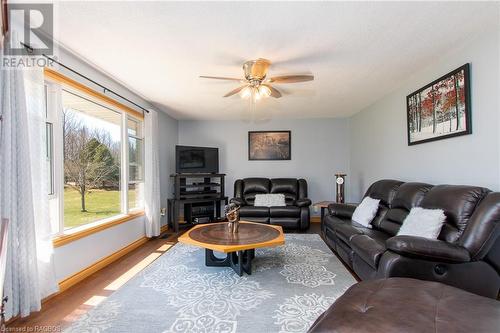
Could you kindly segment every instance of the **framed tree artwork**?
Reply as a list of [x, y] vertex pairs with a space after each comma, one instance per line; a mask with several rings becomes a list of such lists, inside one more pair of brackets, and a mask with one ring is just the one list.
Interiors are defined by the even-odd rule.
[[466, 64], [445, 75], [407, 96], [407, 127], [408, 145], [413, 145], [472, 133], [470, 98], [469, 64]]
[[288, 131], [248, 131], [248, 156], [249, 160], [291, 160], [291, 131], [287, 130]]

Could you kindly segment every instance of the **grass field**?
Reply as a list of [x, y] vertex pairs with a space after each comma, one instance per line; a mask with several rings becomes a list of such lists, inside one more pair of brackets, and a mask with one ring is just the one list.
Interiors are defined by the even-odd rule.
[[[86, 206], [87, 212], [81, 212], [81, 197], [78, 191], [73, 188], [66, 187], [64, 191], [64, 219], [65, 229], [71, 228], [102, 219], [120, 214], [120, 192], [116, 190], [93, 190], [92, 193], [86, 195]], [[130, 190], [129, 193], [129, 204], [135, 202], [135, 191]]]

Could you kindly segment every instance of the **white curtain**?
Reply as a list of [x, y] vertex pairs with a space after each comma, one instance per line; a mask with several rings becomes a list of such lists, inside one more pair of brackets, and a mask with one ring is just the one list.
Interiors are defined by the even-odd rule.
[[4, 295], [9, 297], [5, 310], [7, 319], [17, 315], [26, 316], [31, 312], [41, 310], [41, 299], [58, 290], [53, 261], [53, 251], [50, 233], [50, 225], [48, 205], [48, 179], [45, 140], [45, 108], [43, 71], [40, 67], [36, 69], [19, 69], [1, 70], [0, 111], [2, 115], [0, 138], [0, 217], [10, 220], [7, 263], [4, 287]]
[[160, 209], [160, 184], [159, 161], [159, 132], [158, 115], [156, 111], [150, 109], [150, 113], [145, 113], [144, 135], [145, 151], [145, 186], [144, 190], [145, 208], [145, 212], [146, 216], [145, 221], [146, 237], [154, 237], [160, 235], [161, 214]]

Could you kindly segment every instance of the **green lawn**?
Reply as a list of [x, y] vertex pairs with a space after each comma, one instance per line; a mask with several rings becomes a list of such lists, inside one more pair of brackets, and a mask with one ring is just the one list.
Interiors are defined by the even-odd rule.
[[[120, 192], [115, 190], [93, 190], [92, 193], [86, 195], [86, 206], [87, 212], [81, 212], [81, 197], [78, 191], [73, 188], [66, 187], [64, 191], [64, 219], [65, 229], [66, 229], [78, 226], [98, 220], [120, 214]], [[135, 202], [135, 191], [131, 190], [129, 192], [129, 204]]]

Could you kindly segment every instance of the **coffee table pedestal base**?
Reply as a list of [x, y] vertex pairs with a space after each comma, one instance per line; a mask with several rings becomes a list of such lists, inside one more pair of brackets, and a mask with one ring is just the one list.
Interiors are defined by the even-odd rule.
[[209, 249], [205, 249], [205, 262], [206, 266], [219, 267], [231, 267], [241, 277], [245, 271], [248, 275], [251, 275], [251, 263], [255, 255], [255, 249], [252, 249], [227, 253], [226, 258], [219, 258], [214, 255], [214, 251]]

